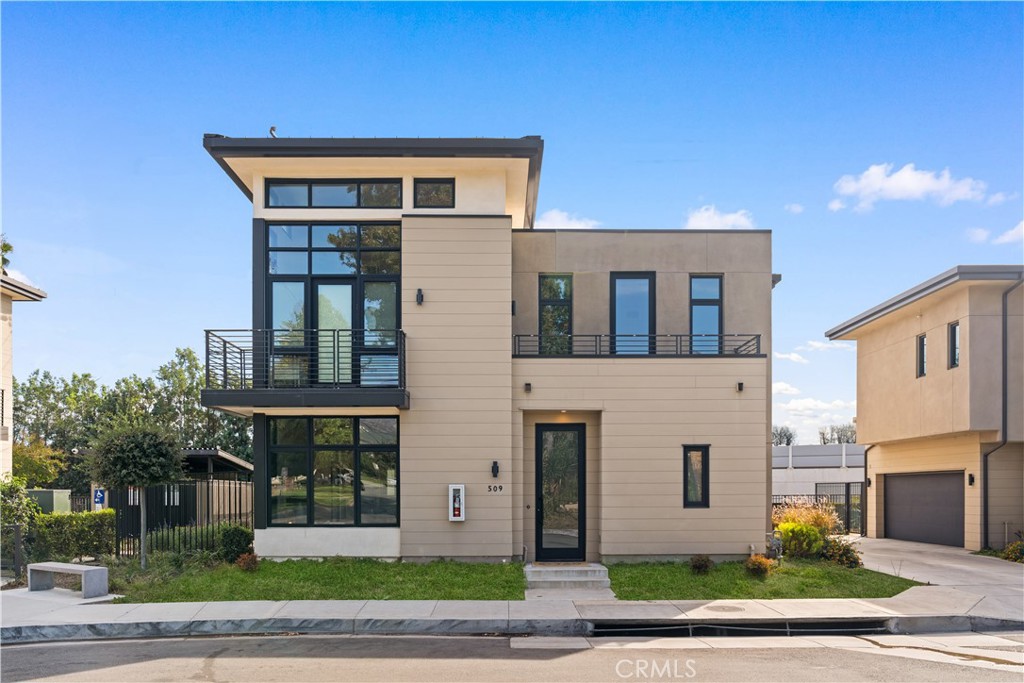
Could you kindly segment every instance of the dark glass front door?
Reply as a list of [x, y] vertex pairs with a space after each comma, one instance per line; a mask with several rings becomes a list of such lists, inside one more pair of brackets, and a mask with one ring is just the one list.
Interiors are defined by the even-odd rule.
[[541, 561], [583, 561], [585, 557], [585, 424], [537, 424], [536, 429], [536, 560]]

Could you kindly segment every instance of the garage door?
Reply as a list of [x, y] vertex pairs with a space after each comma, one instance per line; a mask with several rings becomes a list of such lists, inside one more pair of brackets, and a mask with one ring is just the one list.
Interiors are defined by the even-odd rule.
[[939, 473], [887, 474], [884, 481], [884, 512], [885, 536], [889, 538], [964, 547], [964, 472], [941, 472]]

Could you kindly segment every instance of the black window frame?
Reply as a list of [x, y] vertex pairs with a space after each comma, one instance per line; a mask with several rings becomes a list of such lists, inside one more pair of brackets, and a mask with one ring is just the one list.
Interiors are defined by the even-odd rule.
[[[548, 356], [571, 355], [573, 350], [572, 346], [573, 326], [573, 297], [575, 284], [572, 273], [538, 273], [538, 354]], [[551, 351], [544, 341], [543, 313], [545, 306], [562, 306], [568, 309], [569, 328], [565, 336], [567, 342], [564, 352], [559, 353]], [[569, 295], [567, 299], [550, 299], [543, 296], [544, 288], [544, 278], [569, 278]]]
[[[723, 350], [724, 320], [724, 274], [690, 274], [689, 283], [689, 306], [688, 310], [690, 331], [690, 349], [692, 354], [707, 355], [721, 355]], [[694, 346], [695, 337], [694, 326], [694, 306], [711, 306], [717, 306], [718, 312], [718, 332], [717, 339], [713, 344], [701, 341], [699, 345], [699, 349]], [[700, 298], [695, 298], [693, 292], [693, 283], [695, 279], [716, 279], [718, 283], [718, 299]], [[698, 350], [704, 348], [713, 349], [710, 351]]]
[[916, 337], [915, 347], [916, 349], [916, 378], [926, 377], [927, 372], [927, 334], [921, 334]]
[[[682, 446], [683, 452], [683, 508], [710, 508], [709, 476], [710, 456], [710, 444], [697, 444], [687, 445]], [[689, 500], [689, 481], [688, 454], [694, 451], [701, 451], [701, 499], [694, 501]]]
[[[456, 205], [456, 180], [453, 176], [448, 178], [414, 178], [413, 183], [413, 204], [414, 208], [440, 209], [454, 209]], [[418, 188], [420, 184], [451, 184], [451, 205], [420, 204], [418, 194]]]
[[955, 321], [948, 324], [947, 332], [948, 356], [948, 369], [956, 368], [960, 366], [960, 326], [959, 321]]
[[610, 274], [609, 297], [610, 310], [609, 325], [610, 353], [614, 355], [631, 356], [629, 355], [642, 356], [646, 354], [638, 353], [617, 353], [616, 348], [617, 343], [616, 320], [617, 309], [616, 298], [616, 284], [618, 280], [635, 280], [648, 279], [648, 317], [649, 321], [648, 330], [649, 339], [647, 355], [656, 355], [657, 320], [656, 316], [657, 304], [656, 271], [614, 271]]
[[[271, 209], [342, 209], [401, 210], [404, 205], [403, 178], [320, 178], [310, 179], [288, 178], [266, 178], [264, 182], [264, 208]], [[352, 206], [346, 205], [313, 205], [313, 186], [318, 185], [354, 185], [357, 189], [356, 204]], [[367, 206], [363, 204], [363, 185], [369, 184], [396, 184], [398, 190], [397, 205], [391, 206]], [[270, 201], [270, 193], [272, 185], [306, 186], [306, 205], [278, 206], [271, 206]]]
[[[266, 417], [265, 425], [266, 435], [264, 441], [266, 445], [266, 476], [263, 483], [266, 499], [266, 523], [268, 528], [334, 528], [338, 529], [353, 528], [395, 528], [401, 525], [401, 475], [400, 418], [394, 415], [323, 415], [305, 416], [278, 415]], [[354, 491], [353, 520], [352, 524], [315, 524], [313, 465], [316, 451], [353, 452], [353, 487]], [[394, 523], [361, 523], [361, 455], [363, 451], [395, 452], [395, 490], [396, 502]], [[272, 452], [305, 453], [307, 470], [306, 481], [306, 524], [290, 524], [274, 522], [272, 515], [272, 480], [274, 473], [269, 469]], [[314, 419], [344, 418], [352, 420], [352, 444], [315, 444], [314, 439]], [[360, 419], [394, 419], [396, 427], [395, 444], [359, 444]], [[306, 443], [302, 445], [276, 445], [271, 442], [271, 430], [274, 419], [302, 419], [306, 421]]]

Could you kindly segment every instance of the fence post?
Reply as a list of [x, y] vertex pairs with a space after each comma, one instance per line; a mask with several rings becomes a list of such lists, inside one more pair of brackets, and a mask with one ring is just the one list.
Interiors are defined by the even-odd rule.
[[22, 541], [21, 525], [14, 525], [13, 532], [14, 537], [13, 541], [14, 547], [14, 576], [16, 580], [22, 579], [22, 567], [24, 563]]

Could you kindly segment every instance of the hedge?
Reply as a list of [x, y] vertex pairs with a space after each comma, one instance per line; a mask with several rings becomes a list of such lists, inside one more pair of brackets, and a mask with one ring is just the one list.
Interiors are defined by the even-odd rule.
[[114, 554], [116, 545], [115, 511], [111, 509], [92, 512], [40, 514], [36, 516], [31, 553], [33, 560], [39, 561]]

